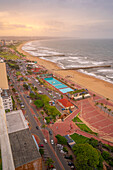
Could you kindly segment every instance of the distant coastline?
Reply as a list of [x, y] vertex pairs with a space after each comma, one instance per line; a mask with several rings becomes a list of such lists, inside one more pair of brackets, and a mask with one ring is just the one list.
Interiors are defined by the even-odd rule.
[[67, 79], [67, 80], [71, 80], [74, 83], [76, 83], [82, 86], [82, 87], [86, 87], [88, 89], [92, 91], [96, 94], [97, 93], [106, 98], [110, 98], [108, 99], [113, 100], [113, 84], [110, 83], [103, 80], [98, 79], [92, 76], [84, 74], [84, 73], [79, 72], [75, 70], [61, 70], [61, 68], [55, 63], [42, 59], [38, 57], [33, 56], [26, 52], [22, 50], [22, 47], [27, 43], [32, 41], [27, 41], [29, 42], [25, 42], [18, 46], [17, 50], [25, 55], [26, 55], [26, 59], [33, 61], [37, 61], [38, 64], [43, 66], [48, 70], [54, 74], [57, 74], [64, 78], [68, 77], [66, 76], [72, 76]]

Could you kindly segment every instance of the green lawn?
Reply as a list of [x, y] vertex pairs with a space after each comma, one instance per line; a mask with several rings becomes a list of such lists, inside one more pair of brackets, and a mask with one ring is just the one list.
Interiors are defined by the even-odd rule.
[[86, 132], [91, 132], [93, 131], [84, 124], [80, 124], [76, 123], [77, 126], [82, 130]]
[[77, 117], [76, 116], [73, 120], [73, 122], [83, 122]]
[[[77, 117], [76, 116], [73, 120], [73, 122], [75, 122], [78, 127], [82, 130], [89, 133], [97, 135], [98, 134], [94, 132], [86, 125]], [[80, 122], [80, 124], [78, 123], [76, 122]]]
[[6, 60], [13, 59], [15, 60], [21, 58], [16, 55], [9, 52], [0, 52], [0, 56], [1, 58], [5, 58]]
[[82, 144], [86, 143], [89, 139], [89, 138], [83, 136], [76, 133], [75, 133], [72, 135], [69, 136], [77, 143], [75, 144]]

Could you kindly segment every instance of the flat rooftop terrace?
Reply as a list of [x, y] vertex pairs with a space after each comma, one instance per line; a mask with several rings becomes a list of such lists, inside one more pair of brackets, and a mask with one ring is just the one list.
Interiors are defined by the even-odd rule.
[[33, 139], [29, 130], [30, 129], [25, 129], [17, 132], [11, 133], [9, 135], [10, 144], [11, 144], [12, 153], [14, 161], [15, 168], [19, 167], [23, 165], [38, 159], [41, 158], [40, 154], [37, 148]]
[[23, 130], [28, 128], [27, 121], [25, 119], [21, 110], [17, 110], [17, 111], [8, 112], [6, 115], [7, 126], [8, 130], [8, 134], [18, 131]]
[[0, 88], [5, 89], [9, 89], [8, 84], [7, 75], [6, 68], [6, 64], [4, 63], [0, 63]]

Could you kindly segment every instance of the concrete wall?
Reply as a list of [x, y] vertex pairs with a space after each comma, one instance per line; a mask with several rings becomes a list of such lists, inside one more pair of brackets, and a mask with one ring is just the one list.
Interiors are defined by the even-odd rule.
[[6, 119], [5, 110], [4, 110], [2, 98], [0, 96], [0, 144], [1, 152], [2, 160], [2, 164], [3, 170], [13, 170], [15, 169], [13, 160], [11, 148], [10, 144], [9, 139], [7, 128]]
[[28, 163], [16, 168], [15, 170], [42, 170], [42, 158], [40, 158], [38, 159]]

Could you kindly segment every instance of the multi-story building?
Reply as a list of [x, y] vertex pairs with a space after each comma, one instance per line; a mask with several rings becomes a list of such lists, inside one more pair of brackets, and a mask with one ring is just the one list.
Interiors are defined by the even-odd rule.
[[39, 152], [39, 149], [37, 144], [36, 146], [36, 142], [31, 133], [29, 130], [28, 123], [25, 119], [23, 114], [21, 110], [17, 110], [17, 111], [8, 112], [6, 115], [7, 126], [8, 130], [9, 139], [12, 151], [13, 158], [14, 162], [15, 170], [26, 170], [24, 169], [33, 170], [42, 170], [42, 158]]
[[9, 110], [12, 111], [13, 110], [13, 106], [11, 96], [9, 90], [3, 90], [1, 94], [2, 100], [3, 100], [3, 104], [5, 111]]

